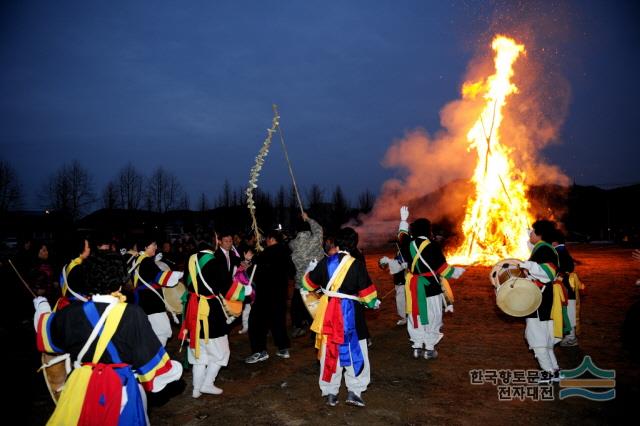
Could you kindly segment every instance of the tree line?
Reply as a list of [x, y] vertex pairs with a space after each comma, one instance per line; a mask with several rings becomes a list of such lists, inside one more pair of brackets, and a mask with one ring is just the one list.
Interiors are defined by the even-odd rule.
[[[77, 219], [98, 208], [134, 210], [145, 210], [163, 213], [173, 210], [191, 210], [192, 204], [189, 196], [176, 175], [161, 166], [157, 168], [148, 176], [142, 175], [131, 162], [123, 166], [101, 191], [97, 191], [93, 177], [78, 161], [74, 160], [61, 166], [47, 177], [41, 186], [37, 195], [39, 206], [45, 210], [62, 211]], [[302, 195], [305, 208], [311, 211], [318, 209], [321, 205], [331, 203], [333, 214], [346, 219], [354, 208], [359, 212], [370, 212], [376, 198], [368, 189], [359, 195], [356, 203], [353, 207], [338, 184], [328, 197], [319, 185], [314, 184]], [[0, 159], [0, 212], [20, 209], [23, 205], [23, 190], [17, 173], [10, 163]], [[226, 178], [216, 197], [209, 197], [202, 192], [193, 206], [195, 210], [204, 211], [219, 207], [232, 208], [246, 205], [245, 187], [233, 188]], [[274, 209], [280, 211], [297, 208], [297, 201], [293, 188], [286, 189], [282, 185], [274, 195], [257, 189], [254, 196], [257, 205], [265, 209]]]

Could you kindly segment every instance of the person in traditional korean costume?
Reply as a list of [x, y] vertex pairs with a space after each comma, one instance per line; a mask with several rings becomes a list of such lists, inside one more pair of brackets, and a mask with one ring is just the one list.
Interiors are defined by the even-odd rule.
[[414, 358], [434, 359], [438, 357], [436, 346], [444, 336], [441, 330], [443, 323], [443, 308], [446, 302], [444, 298], [442, 286], [442, 279], [458, 279], [465, 269], [449, 265], [438, 243], [433, 241], [430, 221], [425, 218], [419, 218], [409, 226], [407, 220], [409, 216], [408, 207], [404, 206], [400, 210], [401, 216], [398, 237], [398, 242], [402, 257], [407, 260], [407, 268], [405, 288], [407, 317], [407, 328], [412, 347], [412, 354]]
[[328, 406], [335, 406], [338, 402], [338, 395], [343, 375], [347, 389], [346, 403], [355, 406], [366, 406], [361, 394], [366, 391], [370, 381], [371, 369], [369, 361], [367, 340], [369, 335], [364, 315], [364, 308], [379, 308], [380, 302], [377, 297], [377, 291], [369, 276], [363, 258], [357, 249], [358, 235], [352, 228], [344, 228], [339, 231], [335, 241], [337, 252], [321, 260], [314, 269], [304, 275], [302, 285], [305, 290], [320, 292], [322, 296], [311, 328], [316, 334], [316, 347], [319, 351], [320, 367], [319, 386]]
[[188, 264], [187, 288], [189, 292], [184, 319], [179, 335], [182, 340], [189, 339], [188, 360], [192, 365], [193, 381], [192, 398], [199, 398], [203, 393], [215, 395], [223, 394], [223, 390], [213, 384], [220, 370], [228, 364], [230, 353], [228, 337], [230, 326], [234, 319], [232, 304], [238, 305], [236, 315], [241, 315], [243, 299], [252, 294], [252, 287], [235, 280], [228, 273], [228, 261], [224, 255], [210, 250], [203, 250], [189, 257]]
[[34, 320], [38, 349], [43, 352], [69, 353], [75, 368], [68, 378], [54, 412], [48, 423], [52, 425], [100, 424], [116, 425], [121, 424], [142, 425], [149, 424], [146, 409], [146, 392], [160, 392], [170, 383], [178, 380], [182, 373], [181, 363], [171, 360], [152, 329], [146, 314], [138, 305], [125, 303], [119, 290], [128, 277], [118, 254], [101, 253], [86, 259], [86, 284], [77, 290], [91, 297], [87, 302], [75, 301], [58, 312], [52, 313], [48, 301], [41, 296], [34, 299], [35, 313]]

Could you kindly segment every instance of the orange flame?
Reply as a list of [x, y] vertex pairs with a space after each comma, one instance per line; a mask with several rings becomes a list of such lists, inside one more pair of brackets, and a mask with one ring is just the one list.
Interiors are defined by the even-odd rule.
[[520, 54], [526, 54], [524, 46], [505, 36], [496, 36], [491, 44], [495, 53], [495, 73], [483, 81], [474, 83], [468, 82], [463, 85], [462, 94], [467, 100], [483, 95], [485, 104], [479, 117], [467, 134], [469, 149], [476, 148], [478, 159], [472, 180], [475, 185], [475, 194], [468, 202], [462, 228], [464, 239], [463, 244], [447, 255], [451, 264], [493, 264], [501, 259], [512, 257], [524, 259], [528, 257], [528, 229], [533, 217], [529, 210], [530, 205], [525, 195], [527, 190], [524, 172], [517, 169], [509, 156], [513, 149], [500, 143], [500, 126], [503, 120], [503, 110], [508, 96], [517, 93], [518, 89], [511, 81], [513, 74], [513, 64]]

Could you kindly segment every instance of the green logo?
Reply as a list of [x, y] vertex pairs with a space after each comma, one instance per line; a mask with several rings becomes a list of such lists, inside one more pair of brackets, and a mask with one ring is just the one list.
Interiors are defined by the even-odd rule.
[[[559, 398], [563, 399], [576, 396], [595, 401], [606, 401], [614, 399], [616, 394], [615, 387], [615, 370], [604, 370], [597, 367], [593, 362], [590, 356], [585, 356], [581, 364], [576, 368], [572, 370], [561, 370], [561, 376]], [[581, 376], [587, 372], [594, 377], [581, 378]], [[590, 389], [600, 389], [600, 391], [595, 391]]]

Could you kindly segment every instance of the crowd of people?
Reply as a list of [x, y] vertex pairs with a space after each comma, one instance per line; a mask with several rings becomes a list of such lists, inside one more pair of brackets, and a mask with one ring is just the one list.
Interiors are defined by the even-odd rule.
[[[138, 424], [147, 423], [146, 404], [157, 394], [184, 390], [181, 364], [171, 359], [164, 347], [172, 337], [188, 343], [187, 358], [192, 373], [191, 394], [193, 398], [225, 392], [215, 383], [220, 370], [228, 365], [231, 350], [228, 337], [235, 324], [241, 323], [240, 334], [247, 333], [252, 353], [244, 359], [248, 365], [268, 360], [267, 336], [271, 334], [278, 358], [289, 359], [292, 339], [314, 332], [319, 364], [319, 388], [328, 406], [336, 406], [343, 377], [349, 406], [365, 406], [363, 395], [370, 383], [369, 334], [363, 310], [379, 308], [380, 301], [358, 245], [358, 234], [351, 228], [342, 228], [335, 236], [326, 236], [319, 224], [303, 212], [295, 237], [289, 238], [279, 229], [266, 232], [263, 251], [256, 248], [256, 234], [241, 235], [220, 228], [208, 238], [167, 241], [146, 234], [121, 247], [107, 234], [76, 237], [65, 265], [59, 268], [50, 262], [48, 245], [29, 241], [15, 259], [33, 290], [38, 348], [44, 352], [68, 354], [70, 364], [74, 365], [51, 420], [52, 424], [75, 423], [101, 416]], [[413, 358], [430, 360], [438, 357], [437, 346], [442, 338], [443, 312], [451, 306], [447, 296], [448, 280], [461, 278], [465, 269], [449, 265], [426, 217], [409, 222], [409, 208], [401, 207], [396, 257], [378, 259], [394, 278], [398, 326], [406, 326]], [[542, 291], [542, 303], [526, 320], [525, 337], [544, 374], [541, 382], [559, 381], [559, 368], [553, 349], [559, 340], [564, 347], [578, 345], [580, 283], [574, 273], [574, 263], [564, 243], [564, 238], [553, 222], [542, 220], [534, 223], [530, 235], [531, 257], [519, 265]], [[167, 291], [181, 284], [179, 309], [168, 302]], [[303, 295], [316, 295], [316, 307], [312, 316]], [[295, 284], [290, 301], [289, 290], [292, 279]], [[288, 305], [292, 328], [287, 326]]]

